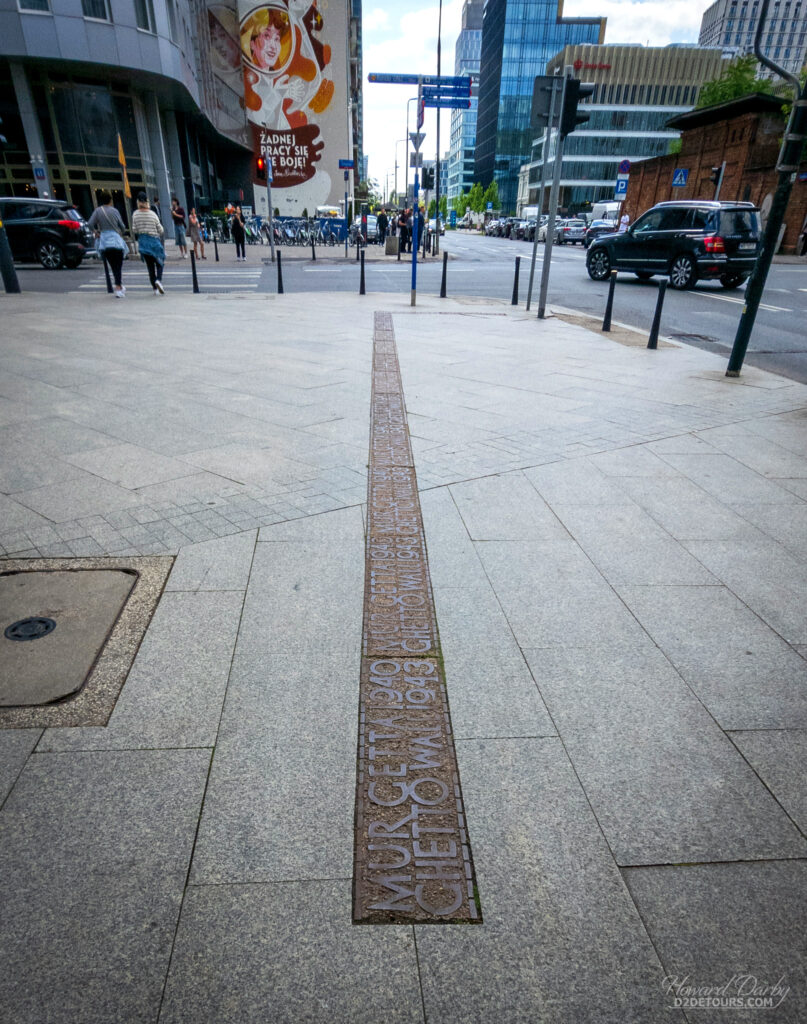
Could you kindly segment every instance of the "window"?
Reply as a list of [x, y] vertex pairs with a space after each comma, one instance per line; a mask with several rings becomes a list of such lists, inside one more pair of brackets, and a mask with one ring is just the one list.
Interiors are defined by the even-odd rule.
[[50, 5], [49, 0], [18, 0], [18, 6], [21, 11], [48, 13], [50, 13]]
[[646, 214], [637, 221], [634, 226], [634, 233], [638, 234], [658, 230], [663, 216], [663, 211], [657, 210]]
[[152, 0], [135, 0], [135, 10], [137, 27], [143, 31], [154, 32], [155, 28], [153, 5]]
[[109, 21], [111, 20], [107, 4], [107, 0], [82, 0], [82, 8], [84, 17], [100, 20]]

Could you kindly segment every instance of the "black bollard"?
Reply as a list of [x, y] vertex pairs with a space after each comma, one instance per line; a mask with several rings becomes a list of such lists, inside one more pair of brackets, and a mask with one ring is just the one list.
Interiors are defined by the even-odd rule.
[[312, 232], [311, 238], [312, 261], [316, 261], [315, 242], [314, 236]]
[[13, 258], [5, 229], [0, 219], [0, 272], [6, 293], [12, 294], [19, 294], [21, 291], [17, 275], [13, 262]]
[[101, 256], [104, 269], [106, 282], [107, 291], [110, 295], [113, 291], [113, 287], [109, 267], [107, 260], [105, 256], [102, 251], [102, 256]]
[[356, 241], [356, 261], [358, 262], [360, 258], [360, 236], [357, 232]]
[[653, 321], [648, 341], [647, 348], [655, 350], [658, 346], [658, 338], [662, 309], [668, 281], [663, 279], [659, 281], [659, 292]]
[[282, 273], [282, 253], [278, 248], [277, 253], [277, 294], [283, 294], [284, 292]]
[[611, 328], [611, 321], [614, 296], [618, 273], [616, 269], [610, 272], [609, 290], [607, 302], [601, 330], [604, 332], [609, 332]]
[[217, 238], [216, 240], [215, 235], [213, 239], [215, 258], [215, 262], [219, 262], [219, 255], [217, 243]]
[[447, 258], [448, 254], [444, 250], [443, 257], [443, 263], [440, 296], [442, 298], [446, 297], [447, 273]]
[[400, 262], [401, 258], [401, 245], [400, 236], [397, 237], [399, 237], [399, 241], [397, 255], [397, 261]]
[[190, 254], [193, 289], [193, 294], [198, 294], [200, 290], [198, 281], [195, 256], [195, 252], [191, 251]]
[[520, 261], [521, 257], [517, 256], [515, 259], [515, 266], [514, 281], [511, 305], [516, 306], [518, 305], [519, 295], [519, 283]]
[[361, 253], [360, 278], [360, 284], [359, 295], [366, 295], [365, 284], [365, 254], [363, 250]]

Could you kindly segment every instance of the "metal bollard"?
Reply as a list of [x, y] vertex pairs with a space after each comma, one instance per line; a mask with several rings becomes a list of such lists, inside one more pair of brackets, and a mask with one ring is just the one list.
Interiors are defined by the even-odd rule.
[[667, 286], [668, 283], [666, 279], [659, 280], [659, 292], [653, 321], [648, 341], [647, 348], [655, 350], [658, 346], [658, 338], [662, 309]]
[[516, 306], [518, 305], [519, 293], [519, 283], [520, 261], [521, 257], [517, 256], [515, 259], [515, 268], [513, 290], [511, 301], [511, 305]]
[[106, 282], [107, 291], [110, 295], [113, 291], [113, 287], [109, 267], [107, 260], [105, 256], [102, 251], [102, 256], [101, 256], [104, 269]]
[[356, 240], [356, 261], [358, 262], [360, 258], [360, 235], [361, 234], [357, 233]]
[[606, 307], [601, 330], [604, 332], [609, 332], [611, 328], [611, 321], [615, 287], [617, 281], [618, 271], [615, 269], [610, 272], [609, 290]]
[[21, 291], [16, 271], [14, 267], [12, 253], [8, 241], [6, 231], [0, 219], [0, 273], [6, 293], [11, 294], [19, 294]]
[[443, 263], [440, 296], [442, 298], [446, 297], [447, 273], [447, 261], [448, 253], [444, 251], [443, 256]]
[[283, 294], [284, 292], [282, 273], [282, 253], [278, 248], [277, 255], [277, 294]]
[[216, 240], [215, 235], [213, 239], [215, 258], [215, 262], [219, 262], [219, 255], [217, 243], [217, 238]]
[[312, 261], [316, 261], [315, 242], [314, 236], [312, 233], [311, 238]]
[[193, 292], [195, 294], [199, 294], [200, 290], [198, 281], [195, 256], [194, 251], [190, 251], [191, 269], [192, 274]]
[[365, 284], [365, 254], [363, 250], [361, 253], [360, 270], [360, 284], [359, 295], [366, 295]]
[[397, 261], [400, 262], [401, 258], [401, 251], [400, 234], [399, 237], [399, 242], [397, 256]]

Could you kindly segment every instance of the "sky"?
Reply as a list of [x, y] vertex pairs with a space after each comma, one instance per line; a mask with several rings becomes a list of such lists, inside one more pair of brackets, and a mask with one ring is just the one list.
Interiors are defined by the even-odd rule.
[[[407, 100], [416, 95], [416, 87], [368, 83], [367, 77], [370, 72], [433, 74], [437, 72], [438, 3], [413, 0], [363, 0], [363, 49], [364, 151], [369, 157], [369, 176], [376, 181], [382, 193], [394, 189], [396, 153], [398, 164], [398, 189], [403, 192], [405, 178], [404, 160], [407, 125]], [[672, 42], [696, 42], [703, 13], [711, 0], [604, 0], [564, 0], [563, 11], [566, 17], [607, 17], [605, 42], [662, 45]], [[444, 0], [442, 11], [441, 52], [441, 74], [454, 74], [454, 47], [461, 25], [462, 0]], [[436, 156], [436, 110], [426, 110], [424, 152], [428, 160]], [[450, 111], [441, 111], [440, 150], [447, 153], [450, 142]], [[416, 103], [409, 104], [410, 116], [409, 130], [413, 132]]]

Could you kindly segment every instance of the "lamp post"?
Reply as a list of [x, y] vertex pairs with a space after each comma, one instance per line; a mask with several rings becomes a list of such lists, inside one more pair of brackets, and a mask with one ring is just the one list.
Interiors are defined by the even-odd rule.
[[409, 134], [409, 105], [413, 102], [417, 102], [419, 96], [415, 96], [410, 98], [407, 102], [406, 133], [406, 141], [407, 143], [405, 165], [405, 202], [408, 201], [408, 184], [409, 154], [408, 150]]
[[[440, 132], [441, 110], [438, 106], [436, 113], [437, 120], [436, 127], [436, 151], [435, 174], [435, 223], [436, 227], [435, 252], [439, 255], [440, 227], [440, 174], [441, 170], [440, 147]], [[439, 81], [441, 74], [441, 32], [442, 10], [442, 0], [440, 0], [439, 6], [437, 50], [437, 76]], [[426, 222], [428, 226], [428, 210], [426, 210]]]

